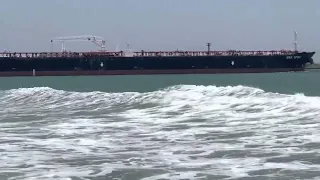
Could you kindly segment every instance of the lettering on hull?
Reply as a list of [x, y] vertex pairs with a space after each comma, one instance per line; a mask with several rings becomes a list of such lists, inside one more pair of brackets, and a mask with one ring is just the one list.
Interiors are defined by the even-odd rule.
[[301, 56], [286, 56], [286, 59], [301, 59], [303, 57]]

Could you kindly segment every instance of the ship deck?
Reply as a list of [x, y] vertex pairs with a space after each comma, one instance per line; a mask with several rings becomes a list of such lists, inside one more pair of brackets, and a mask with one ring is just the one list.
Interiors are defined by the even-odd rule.
[[276, 51], [241, 51], [231, 50], [229, 51], [145, 51], [127, 52], [123, 51], [113, 52], [104, 51], [92, 52], [4, 52], [0, 53], [0, 57], [29, 58], [47, 58], [76, 57], [82, 58], [91, 57], [173, 57], [180, 56], [178, 57], [185, 56], [267, 56], [288, 55], [292, 55], [298, 53], [297, 51], [284, 50]]

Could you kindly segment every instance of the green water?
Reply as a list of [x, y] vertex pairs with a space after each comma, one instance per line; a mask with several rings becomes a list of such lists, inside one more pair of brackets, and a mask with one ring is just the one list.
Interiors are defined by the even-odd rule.
[[39, 87], [49, 87], [61, 90], [85, 92], [90, 91], [117, 92], [142, 92], [153, 91], [175, 85], [183, 84], [186, 85], [199, 85], [232, 86], [241, 85], [259, 88], [269, 92], [274, 92], [288, 94], [302, 93], [308, 96], [320, 96], [320, 81], [319, 83], [320, 70], [310, 70], [305, 72], [274, 73], [256, 74], [224, 74], [202, 75], [161, 75], [109, 76], [78, 76], [56, 77], [6, 77], [0, 78], [0, 89], [4, 90], [20, 88]]

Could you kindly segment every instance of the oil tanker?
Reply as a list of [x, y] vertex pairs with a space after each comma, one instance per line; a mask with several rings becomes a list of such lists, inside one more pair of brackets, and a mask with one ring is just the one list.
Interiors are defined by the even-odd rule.
[[[295, 50], [263, 51], [238, 51], [234, 50], [224, 51], [214, 51], [210, 50], [210, 43], [207, 43], [207, 49], [203, 51], [183, 51], [179, 50], [173, 51], [119, 51], [111, 52], [105, 50], [105, 42], [102, 37], [94, 36], [74, 36], [53, 39], [51, 42], [58, 41], [62, 42], [62, 51], [58, 52], [50, 51], [52, 52], [11, 52], [5, 51], [0, 54], [0, 76], [70, 76], [103, 75], [132, 75], [155, 74], [205, 74], [228, 73], [260, 73], [281, 72], [304, 71], [307, 63], [313, 64], [313, 56], [316, 52], [303, 52], [297, 51], [297, 43], [295, 42]], [[64, 47], [64, 42], [70, 40], [82, 40], [91, 41], [99, 46], [101, 49], [97, 51], [79, 52], [74, 52], [66, 51]], [[101, 41], [101, 44], [97, 43]]]

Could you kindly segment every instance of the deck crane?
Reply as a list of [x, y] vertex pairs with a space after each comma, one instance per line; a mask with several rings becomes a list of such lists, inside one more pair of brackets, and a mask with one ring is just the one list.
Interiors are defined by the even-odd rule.
[[[65, 41], [90, 41], [94, 43], [95, 44], [100, 47], [100, 51], [105, 51], [105, 42], [104, 38], [98, 36], [88, 35], [84, 35], [80, 36], [76, 36], [58, 37], [51, 40], [51, 43], [56, 42], [62, 42], [62, 52], [65, 52], [66, 50], [65, 45]], [[52, 45], [52, 50], [53, 48], [53, 43]]]

